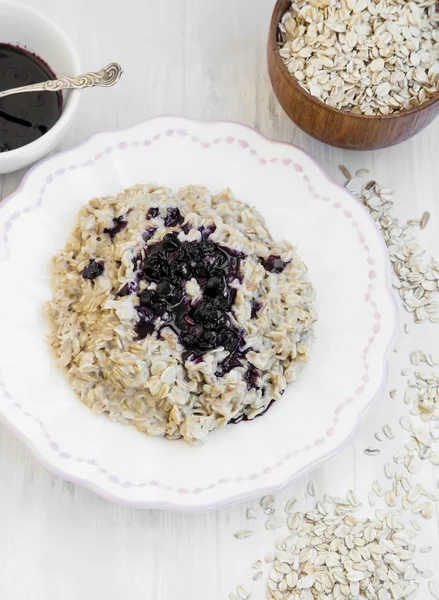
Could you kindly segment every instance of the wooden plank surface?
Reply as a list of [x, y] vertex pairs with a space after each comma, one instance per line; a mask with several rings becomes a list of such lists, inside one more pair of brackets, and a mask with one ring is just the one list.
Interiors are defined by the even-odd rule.
[[[313, 155], [330, 175], [340, 181], [344, 180], [337, 166], [343, 162], [352, 172], [367, 166], [375, 180], [396, 192], [396, 212], [402, 219], [419, 218], [425, 209], [432, 213], [430, 222], [422, 235], [422, 246], [439, 259], [439, 195], [438, 190], [439, 120], [413, 140], [393, 148], [370, 153], [357, 153], [334, 149], [309, 138], [289, 121], [275, 99], [268, 80], [265, 45], [272, 5], [271, 0], [124, 0], [78, 0], [71, 2], [56, 0], [24, 0], [49, 15], [64, 27], [79, 51], [84, 70], [94, 70], [111, 61], [120, 61], [126, 72], [116, 88], [84, 92], [74, 128], [63, 142], [62, 148], [72, 147], [96, 131], [124, 127], [156, 114], [179, 114], [200, 119], [225, 119], [243, 122], [274, 138], [299, 145]], [[7, 430], [0, 426], [0, 600], [87, 600], [93, 598], [143, 600], [224, 600], [239, 582], [249, 588], [256, 600], [265, 598], [265, 577], [253, 584], [251, 564], [272, 548], [279, 533], [265, 530], [262, 516], [255, 523], [255, 536], [238, 542], [232, 532], [247, 527], [244, 509], [257, 501], [206, 514], [186, 516], [155, 511], [134, 511], [111, 505], [90, 492], [51, 476]], [[401, 439], [381, 444], [383, 451], [379, 458], [366, 457], [363, 448], [375, 444], [373, 434], [386, 423], [397, 423], [398, 411], [405, 409], [400, 398], [391, 399], [388, 393], [367, 416], [353, 442], [340, 454], [276, 496], [279, 513], [288, 497], [297, 496], [301, 509], [313, 503], [306, 491], [307, 482], [314, 480], [318, 497], [326, 492], [341, 495], [352, 487], [367, 506], [367, 493], [374, 478], [384, 481], [383, 465], [402, 444]], [[413, 325], [409, 315], [401, 313], [401, 324], [410, 323], [410, 335], [401, 334], [398, 353], [393, 356], [390, 389], [404, 390], [401, 368], [408, 366], [410, 351], [419, 348], [439, 351], [437, 325]], [[432, 568], [438, 578], [439, 545], [437, 517], [424, 525], [418, 546], [431, 544], [435, 550], [421, 557], [423, 568]], [[0, 198], [4, 198], [15, 190], [25, 172], [0, 177]], [[437, 485], [438, 471], [424, 468], [423, 477], [430, 489]], [[429, 598], [425, 587], [419, 598]]]

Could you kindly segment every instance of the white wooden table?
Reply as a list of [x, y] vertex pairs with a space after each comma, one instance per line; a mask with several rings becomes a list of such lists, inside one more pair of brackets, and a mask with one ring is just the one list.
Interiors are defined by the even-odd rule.
[[[422, 234], [422, 245], [439, 259], [439, 194], [438, 190], [439, 120], [414, 139], [396, 147], [372, 153], [355, 153], [324, 146], [297, 129], [283, 113], [270, 87], [266, 64], [266, 39], [273, 0], [125, 0], [121, 3], [114, 0], [21, 0], [45, 12], [64, 27], [79, 51], [84, 69], [94, 70], [115, 59], [123, 65], [125, 72], [121, 82], [111, 90], [85, 91], [75, 125], [63, 144], [63, 148], [71, 147], [98, 130], [124, 127], [156, 114], [180, 114], [199, 119], [225, 119], [243, 122], [276, 139], [291, 142], [309, 151], [335, 179], [343, 180], [337, 166], [343, 162], [352, 172], [361, 167], [369, 168], [374, 179], [396, 192], [396, 211], [402, 219], [419, 218], [424, 210], [430, 210], [432, 220]], [[9, 431], [0, 427], [0, 600], [86, 600], [94, 598], [142, 600], [224, 600], [239, 582], [249, 588], [257, 600], [264, 598], [266, 577], [253, 584], [250, 565], [272, 548], [278, 533], [265, 530], [263, 517], [254, 522], [258, 532], [252, 537], [238, 542], [232, 532], [247, 527], [245, 509], [251, 502], [213, 513], [189, 516], [153, 511], [136, 511], [113, 506], [88, 491], [50, 475]], [[341, 495], [353, 487], [367, 508], [367, 493], [374, 478], [384, 481], [383, 464], [398, 448], [398, 441], [382, 444], [383, 454], [376, 458], [365, 457], [364, 448], [375, 444], [373, 435], [384, 423], [396, 423], [403, 403], [386, 395], [368, 415], [355, 438], [344, 451], [276, 496], [280, 513], [287, 498], [296, 496], [303, 507], [312, 505], [305, 488], [312, 479], [319, 495], [325, 492]], [[408, 365], [410, 351], [419, 348], [429, 351], [439, 350], [438, 325], [413, 325], [410, 316], [401, 312], [401, 324], [410, 323], [410, 335], [401, 335], [398, 354], [394, 354], [390, 387], [402, 390], [401, 368]], [[422, 543], [434, 546], [433, 552], [421, 556], [421, 564], [439, 574], [439, 546], [437, 517], [423, 526]], [[0, 178], [0, 199], [15, 191], [24, 172]], [[425, 483], [434, 489], [439, 470], [425, 472]], [[431, 597], [424, 587], [420, 600]]]

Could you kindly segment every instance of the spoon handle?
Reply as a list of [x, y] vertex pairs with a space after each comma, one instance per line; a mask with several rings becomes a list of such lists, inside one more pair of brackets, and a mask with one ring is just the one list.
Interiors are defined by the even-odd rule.
[[95, 72], [91, 72], [72, 77], [67, 76], [62, 78], [11, 89], [0, 92], [0, 98], [14, 94], [26, 92], [49, 91], [57, 92], [66, 89], [82, 89], [95, 86], [108, 87], [114, 85], [120, 78], [123, 72], [121, 66], [117, 63], [111, 63], [99, 71]]

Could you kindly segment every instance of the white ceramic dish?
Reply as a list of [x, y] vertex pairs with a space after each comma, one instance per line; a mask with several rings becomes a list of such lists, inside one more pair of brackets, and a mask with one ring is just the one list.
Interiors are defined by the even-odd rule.
[[[388, 370], [388, 354], [396, 327], [396, 307], [390, 291], [388, 257], [381, 236], [368, 212], [345, 190], [329, 180], [309, 156], [294, 146], [267, 140], [250, 128], [227, 122], [200, 123], [177, 117], [155, 118], [125, 130], [97, 134], [78, 147], [45, 160], [29, 172], [18, 191], [0, 206], [0, 417], [53, 473], [88, 487], [108, 499], [135, 507], [151, 507], [189, 511], [209, 509], [277, 490], [342, 448], [352, 437], [364, 412], [383, 392]], [[286, 238], [297, 244], [317, 291], [316, 352], [297, 383], [290, 385], [282, 398], [265, 415], [253, 421], [229, 426], [210, 434], [207, 446], [194, 448], [180, 441], [150, 438], [126, 426], [110, 422], [105, 416], [93, 416], [71, 391], [63, 373], [56, 368], [46, 344], [47, 326], [40, 308], [50, 296], [50, 259], [65, 243], [79, 207], [96, 195], [113, 194], [135, 183], [153, 180], [174, 188], [191, 183], [202, 183], [215, 193], [229, 185], [239, 199], [253, 204], [266, 218], [273, 236]]]
[[[76, 75], [80, 73], [80, 64], [79, 57], [73, 45], [60, 27], [43, 14], [30, 7], [14, 2], [0, 2], [0, 42], [9, 44], [29, 50], [44, 60], [58, 77], [69, 75]], [[80, 94], [78, 90], [63, 93], [64, 107], [61, 116], [54, 126], [44, 135], [37, 140], [21, 148], [0, 154], [0, 174], [8, 173], [22, 168], [39, 160], [57, 147], [62, 140], [71, 124], [78, 105]]]

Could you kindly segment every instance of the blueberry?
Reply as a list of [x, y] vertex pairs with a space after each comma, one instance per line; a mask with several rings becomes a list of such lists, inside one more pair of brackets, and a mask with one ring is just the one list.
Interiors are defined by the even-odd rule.
[[133, 282], [128, 282], [121, 288], [117, 294], [118, 297], [122, 297], [127, 296], [133, 293], [137, 287], [135, 283]]
[[223, 328], [219, 333], [219, 340], [220, 344], [225, 348], [223, 349], [230, 351], [234, 350], [238, 347], [240, 340], [239, 335], [234, 331], [229, 328]]
[[159, 214], [159, 208], [157, 207], [152, 207], [148, 210], [147, 217], [146, 215], [147, 220], [151, 220], [153, 218], [157, 217]]
[[141, 320], [145, 322], [146, 323], [153, 321], [155, 316], [152, 310], [151, 309], [146, 307], [141, 306], [137, 308], [137, 311]]
[[92, 259], [86, 267], [82, 270], [82, 276], [84, 279], [93, 280], [100, 276], [104, 271], [104, 262], [98, 262]]
[[167, 276], [168, 272], [168, 265], [164, 262], [158, 256], [154, 256], [150, 257], [148, 255], [146, 262], [144, 271], [147, 278], [153, 281], [158, 281], [163, 278]]
[[154, 324], [151, 322], [146, 322], [142, 319], [138, 321], [138, 322], [135, 326], [135, 330], [139, 340], [145, 339], [147, 335], [151, 335], [154, 331]]
[[212, 308], [209, 304], [204, 302], [201, 302], [197, 304], [193, 310], [194, 320], [204, 322], [209, 320], [212, 309]]
[[181, 288], [179, 288], [166, 278], [158, 283], [156, 290], [156, 293], [160, 296], [166, 298], [167, 301], [174, 304], [178, 302], [181, 298], [182, 294]]
[[184, 220], [184, 218], [181, 214], [178, 208], [174, 207], [170, 208], [168, 208], [167, 213], [167, 215], [164, 221], [165, 226], [168, 227], [173, 227], [177, 225], [182, 224]]
[[156, 290], [157, 294], [161, 296], [167, 297], [171, 295], [172, 295], [175, 290], [175, 286], [168, 280], [165, 279], [158, 283]]
[[179, 250], [181, 244], [176, 234], [167, 234], [163, 239], [163, 244], [164, 248], [168, 251], [175, 252], [173, 251]]
[[153, 291], [149, 290], [144, 290], [140, 295], [140, 304], [143, 306], [151, 306], [152, 303], [155, 297], [155, 295]]
[[212, 309], [210, 313], [208, 321], [205, 326], [211, 329], [219, 329], [223, 327], [227, 324], [228, 320], [226, 315], [223, 311], [216, 309]]
[[191, 279], [192, 275], [192, 269], [188, 263], [181, 260], [173, 261], [170, 268], [171, 272], [175, 277], [180, 278], [187, 280]]
[[202, 241], [201, 241], [199, 246], [201, 251], [205, 256], [211, 254], [216, 254], [217, 252], [217, 247], [215, 243], [209, 240], [204, 240]]
[[224, 292], [225, 286], [225, 282], [223, 276], [218, 274], [215, 274], [208, 279], [204, 291], [205, 295], [209, 297], [214, 297], [222, 295]]
[[206, 279], [209, 275], [210, 269], [208, 263], [199, 262], [195, 264], [194, 269], [194, 273], [198, 280], [199, 279]]
[[181, 337], [181, 341], [184, 346], [189, 349], [194, 347], [196, 342], [195, 336], [190, 334], [183, 334]]
[[200, 348], [205, 350], [209, 350], [213, 349], [218, 346], [218, 334], [214, 331], [204, 331], [197, 341]]
[[152, 311], [153, 309], [154, 314], [161, 317], [164, 316], [167, 311], [167, 306], [165, 301], [161, 299], [157, 298], [152, 301], [151, 305]]

